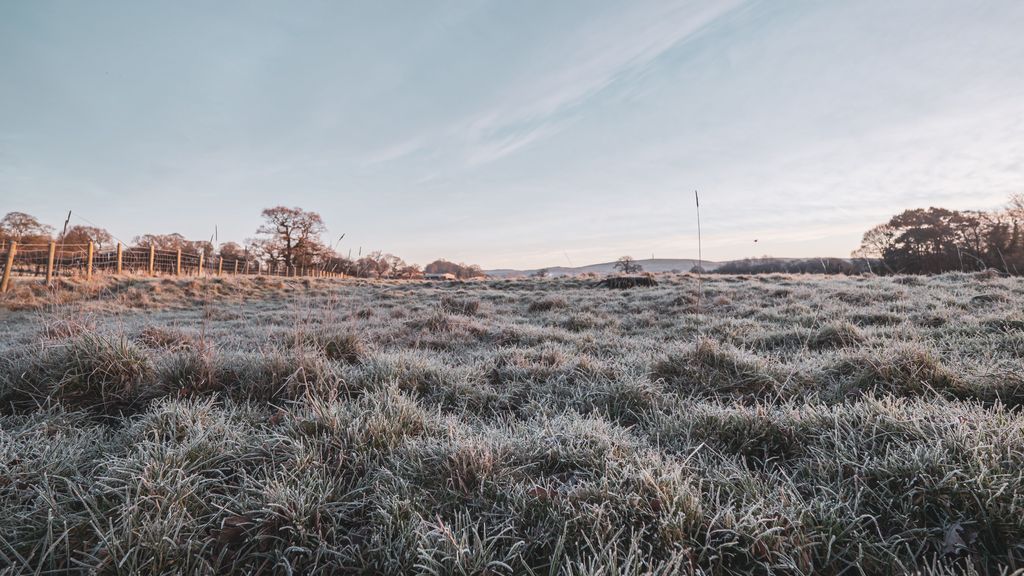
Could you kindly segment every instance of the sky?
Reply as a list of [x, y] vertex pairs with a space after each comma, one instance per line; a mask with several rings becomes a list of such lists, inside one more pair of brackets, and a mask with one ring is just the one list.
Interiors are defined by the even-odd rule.
[[0, 212], [24, 211], [57, 226], [71, 209], [74, 223], [100, 225], [127, 242], [140, 234], [179, 232], [191, 238], [243, 241], [254, 235], [263, 208], [284, 204], [320, 212], [341, 252], [383, 250], [423, 265], [439, 257], [497, 268], [583, 265], [620, 257], [692, 258], [698, 253], [694, 190], [700, 190], [704, 258], [847, 256], [868, 228], [907, 208], [993, 209], [1024, 188], [1024, 3], [1018, 0], [700, 1], [392, 1], [98, 2], [0, 1]]

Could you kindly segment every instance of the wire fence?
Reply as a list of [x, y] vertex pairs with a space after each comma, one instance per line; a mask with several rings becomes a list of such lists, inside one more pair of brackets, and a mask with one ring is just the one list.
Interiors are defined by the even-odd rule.
[[292, 277], [343, 277], [341, 273], [319, 266], [288, 266], [279, 262], [266, 263], [250, 258], [234, 258], [202, 253], [185, 252], [179, 249], [170, 250], [144, 246], [124, 247], [120, 244], [113, 246], [97, 246], [93, 244], [64, 244], [57, 242], [28, 244], [0, 243], [0, 265], [2, 269], [2, 282], [0, 291], [6, 291], [13, 277], [34, 277], [50, 282], [55, 278], [74, 277], [89, 279], [98, 274], [129, 274], [155, 276], [240, 276], [264, 275]]

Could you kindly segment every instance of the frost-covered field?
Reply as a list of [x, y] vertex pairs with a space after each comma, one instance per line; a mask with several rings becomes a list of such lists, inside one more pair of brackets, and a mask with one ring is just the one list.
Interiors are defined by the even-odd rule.
[[319, 281], [106, 279], [87, 286], [65, 285], [53, 292], [23, 282], [0, 300], [0, 565], [21, 572], [186, 573], [670, 574], [681, 573], [874, 574], [970, 570], [993, 574], [1024, 567], [1024, 280], [960, 274], [930, 278], [706, 277], [699, 324], [694, 276], [669, 277], [656, 287], [621, 291], [596, 288], [581, 279], [438, 284]]

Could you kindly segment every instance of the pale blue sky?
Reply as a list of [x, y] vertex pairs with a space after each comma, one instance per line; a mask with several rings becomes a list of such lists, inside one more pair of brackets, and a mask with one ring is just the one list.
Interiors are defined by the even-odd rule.
[[774, 2], [545, 1], [287, 2], [66, 2], [0, 1], [0, 212], [24, 210], [56, 225], [68, 209], [128, 240], [137, 234], [180, 232], [190, 237], [243, 240], [255, 232], [261, 208], [281, 204], [321, 211], [333, 235], [348, 233], [341, 246], [393, 252], [420, 264], [442, 257], [496, 267], [529, 267], [591, 263], [621, 256], [692, 257], [696, 255], [693, 189], [701, 189], [706, 257], [848, 255], [865, 229], [908, 207], [991, 208], [1024, 189], [1024, 2], [943, 0]]

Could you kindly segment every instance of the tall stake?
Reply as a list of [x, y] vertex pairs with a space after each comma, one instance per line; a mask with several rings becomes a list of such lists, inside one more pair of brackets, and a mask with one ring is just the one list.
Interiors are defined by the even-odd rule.
[[91, 280], [92, 278], [93, 265], [94, 253], [94, 243], [90, 241], [88, 244], [87, 249], [86, 276], [86, 280]]
[[698, 254], [697, 277], [697, 297], [696, 310], [697, 336], [699, 341], [701, 331], [700, 312], [700, 308], [702, 296], [702, 241], [698, 192], [695, 189], [695, 198], [697, 219], [698, 237]]
[[8, 247], [7, 256], [2, 278], [0, 281], [0, 292], [8, 292], [11, 277], [13, 273], [13, 267], [17, 249], [17, 241], [12, 241]]
[[46, 285], [50, 286], [53, 280], [54, 266], [55, 251], [56, 245], [54, 241], [49, 242], [48, 260], [46, 278]]

